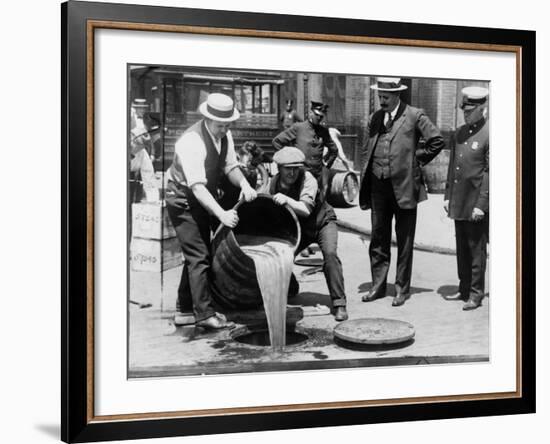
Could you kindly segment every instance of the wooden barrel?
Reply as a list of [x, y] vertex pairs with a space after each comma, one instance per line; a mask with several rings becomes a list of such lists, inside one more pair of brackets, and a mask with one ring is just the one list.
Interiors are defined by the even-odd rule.
[[356, 174], [351, 171], [343, 171], [330, 169], [329, 176], [327, 197], [327, 201], [333, 206], [343, 208], [349, 207], [355, 205], [355, 201], [358, 195], [359, 189], [359, 182]]
[[223, 307], [231, 309], [244, 308], [256, 308], [261, 306], [263, 302], [256, 276], [256, 269], [253, 261], [240, 247], [236, 238], [237, 235], [268, 236], [276, 237], [291, 243], [296, 250], [300, 241], [300, 225], [294, 212], [288, 206], [281, 206], [274, 203], [271, 196], [266, 194], [261, 194], [252, 202], [241, 202], [234, 208], [238, 211], [239, 222], [235, 229], [221, 226], [216, 232], [212, 244], [212, 262], [210, 284], [213, 300]]

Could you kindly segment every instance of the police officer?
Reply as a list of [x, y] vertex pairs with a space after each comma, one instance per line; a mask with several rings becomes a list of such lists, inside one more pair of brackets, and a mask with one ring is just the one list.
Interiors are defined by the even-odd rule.
[[487, 245], [489, 237], [489, 125], [486, 119], [488, 93], [488, 89], [476, 86], [463, 88], [461, 108], [464, 114], [465, 124], [457, 129], [452, 139], [444, 205], [449, 217], [455, 220], [457, 262], [459, 282], [459, 292], [447, 299], [460, 299], [466, 301], [462, 310], [472, 310], [480, 306], [485, 293], [485, 276], [487, 256]]
[[[303, 152], [305, 156], [305, 167], [317, 180], [320, 187], [320, 197], [324, 200], [328, 181], [328, 170], [332, 165], [338, 154], [338, 150], [331, 137], [327, 128], [321, 124], [326, 115], [329, 106], [322, 103], [323, 102], [312, 101], [308, 120], [294, 124], [276, 136], [272, 141], [275, 150], [279, 150], [287, 146], [292, 146], [297, 148]], [[325, 145], [328, 150], [326, 156], [323, 152]]]
[[[279, 172], [273, 178], [270, 184], [270, 192], [273, 196], [273, 200], [280, 205], [287, 205], [294, 210], [299, 219], [301, 230], [301, 241], [297, 251], [304, 249], [313, 242], [319, 243], [324, 260], [323, 269], [332, 303], [335, 320], [340, 321], [348, 320], [342, 265], [337, 253], [337, 245], [338, 235], [334, 210], [326, 201], [320, 199], [317, 181], [312, 174], [304, 170], [305, 156], [302, 151], [294, 147], [285, 147], [274, 154], [273, 159], [278, 165]], [[297, 287], [297, 283], [293, 274], [291, 285]]]

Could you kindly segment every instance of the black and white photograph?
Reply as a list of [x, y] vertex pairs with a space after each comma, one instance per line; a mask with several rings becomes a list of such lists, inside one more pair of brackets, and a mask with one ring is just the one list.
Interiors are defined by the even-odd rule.
[[384, 72], [381, 67], [363, 75], [337, 72], [302, 72], [218, 67], [129, 63], [127, 67], [127, 111], [128, 379], [401, 366], [463, 365], [491, 361], [489, 253], [490, 123], [491, 81], [483, 79], [407, 77], [398, 72]]

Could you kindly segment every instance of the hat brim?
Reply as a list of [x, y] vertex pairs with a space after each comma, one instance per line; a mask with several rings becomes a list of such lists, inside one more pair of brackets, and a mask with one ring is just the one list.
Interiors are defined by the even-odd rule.
[[222, 118], [214, 115], [208, 112], [207, 107], [207, 103], [206, 101], [200, 105], [199, 108], [199, 112], [205, 117], [212, 120], [222, 122], [231, 122], [237, 120], [240, 116], [240, 112], [235, 108], [234, 108], [232, 116], [226, 118]]
[[325, 116], [326, 114], [327, 113], [317, 110], [312, 110], [313, 113], [320, 116]]
[[397, 92], [402, 91], [407, 89], [409, 88], [405, 85], [400, 85], [399, 87], [395, 88], [388, 88], [380, 87], [377, 85], [371, 85], [370, 88], [374, 90], [380, 91], [391, 92]]
[[304, 162], [293, 162], [295, 163], [279, 164], [277, 165], [280, 167], [302, 167], [304, 166]]
[[472, 110], [484, 104], [461, 104], [460, 107], [460, 109], [465, 110]]

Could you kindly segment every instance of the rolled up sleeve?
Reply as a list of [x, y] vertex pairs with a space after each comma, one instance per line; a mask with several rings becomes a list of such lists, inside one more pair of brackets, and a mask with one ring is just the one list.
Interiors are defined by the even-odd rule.
[[306, 171], [304, 181], [302, 187], [300, 191], [300, 195], [299, 200], [307, 206], [309, 211], [311, 212], [315, 205], [315, 200], [318, 190], [318, 185], [317, 181], [312, 174]]
[[175, 146], [175, 150], [176, 162], [178, 162], [183, 172], [187, 183], [181, 184], [190, 187], [197, 184], [206, 184], [206, 175], [204, 165], [206, 157], [206, 149], [203, 142], [198, 134], [190, 132], [179, 139]]
[[237, 161], [235, 150], [233, 137], [230, 131], [228, 131], [227, 136], [227, 152], [223, 169], [226, 176], [228, 173], [239, 165]]

